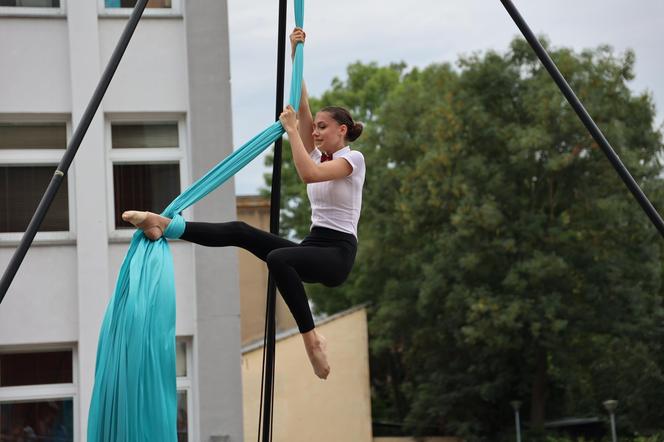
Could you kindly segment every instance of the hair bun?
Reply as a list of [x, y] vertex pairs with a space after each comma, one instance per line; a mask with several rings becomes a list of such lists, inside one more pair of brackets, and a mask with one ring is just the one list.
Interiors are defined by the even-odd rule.
[[349, 128], [347, 135], [348, 140], [352, 142], [356, 140], [362, 133], [364, 128], [363, 124], [358, 122], [355, 122], [352, 127], [353, 128]]

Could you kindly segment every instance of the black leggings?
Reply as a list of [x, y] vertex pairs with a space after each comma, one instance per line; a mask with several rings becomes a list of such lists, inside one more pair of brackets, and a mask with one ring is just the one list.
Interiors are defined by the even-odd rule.
[[306, 238], [299, 244], [252, 227], [245, 223], [237, 222], [215, 223], [187, 222], [181, 239], [205, 246], [217, 247], [236, 246], [247, 250], [266, 263], [275, 280], [276, 284], [295, 320], [301, 333], [308, 332], [315, 327], [303, 283], [321, 283], [330, 287], [338, 286], [344, 282], [352, 269], [357, 248], [357, 241], [353, 235], [322, 227], [314, 227]]

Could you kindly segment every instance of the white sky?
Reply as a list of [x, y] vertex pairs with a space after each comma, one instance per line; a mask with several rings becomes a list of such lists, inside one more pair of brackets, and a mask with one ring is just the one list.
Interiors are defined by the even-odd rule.
[[[346, 66], [355, 61], [369, 62], [374, 61], [382, 65], [403, 61], [410, 67], [423, 67], [432, 63], [455, 62], [459, 55], [490, 49], [505, 51], [512, 38], [520, 33], [499, 0], [338, 0], [316, 1], [305, 1], [305, 78], [311, 95], [318, 96], [328, 88], [334, 77], [345, 78]], [[636, 54], [636, 78], [630, 86], [636, 91], [649, 90], [653, 94], [658, 110], [658, 124], [662, 123], [664, 103], [664, 80], [660, 72], [664, 66], [661, 50], [664, 42], [664, 0], [512, 0], [536, 35], [545, 34], [554, 46], [571, 47], [578, 50], [608, 43], [620, 52], [630, 47]], [[228, 0], [229, 9], [234, 146], [240, 146], [274, 120], [278, 0]], [[240, 195], [255, 194], [263, 184], [262, 174], [267, 171], [260, 156], [236, 175], [236, 193]], [[294, 26], [291, 0], [288, 12], [288, 32]], [[286, 93], [289, 89], [290, 63], [288, 58]]]

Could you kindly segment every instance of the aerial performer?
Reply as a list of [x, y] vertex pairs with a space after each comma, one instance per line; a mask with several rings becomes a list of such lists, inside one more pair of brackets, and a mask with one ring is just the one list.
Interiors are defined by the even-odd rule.
[[[348, 145], [361, 135], [364, 125], [355, 122], [347, 110], [340, 107], [325, 107], [318, 111], [314, 119], [309, 105], [306, 87], [303, 81], [299, 108], [297, 114], [290, 104], [282, 112], [279, 119], [290, 140], [293, 162], [299, 176], [306, 185], [311, 208], [311, 231], [299, 244], [237, 221], [221, 223], [199, 222], [187, 222], [179, 239], [210, 247], [239, 246], [266, 262], [287, 305], [296, 322], [315, 375], [325, 380], [331, 371], [327, 358], [325, 338], [316, 331], [308, 300], [303, 283], [320, 283], [330, 287], [339, 286], [348, 278], [353, 266], [357, 249], [357, 228], [361, 210], [362, 193], [366, 170], [363, 154]], [[131, 210], [123, 213], [122, 218], [141, 229], [146, 237], [154, 241], [160, 239], [171, 222], [170, 218], [155, 213]], [[305, 43], [306, 33], [300, 28], [295, 28], [290, 36], [293, 59], [297, 43]]]

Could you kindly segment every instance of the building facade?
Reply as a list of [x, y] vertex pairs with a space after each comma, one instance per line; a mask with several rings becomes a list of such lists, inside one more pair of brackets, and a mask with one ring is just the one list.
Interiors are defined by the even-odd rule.
[[[131, 231], [120, 219], [121, 211], [132, 208], [157, 211], [232, 150], [227, 2], [213, 0], [151, 0], [40, 232], [0, 307], [0, 439], [86, 441], [87, 416], [93, 384], [98, 332], [128, 245]], [[0, 0], [0, 245], [0, 271], [5, 268], [80, 119], [136, 0]], [[171, 243], [176, 269], [179, 409], [177, 426], [181, 441], [243, 441], [238, 260], [234, 249], [207, 249], [176, 240]], [[188, 219], [231, 220], [236, 218], [234, 187], [229, 182], [185, 213]]]

